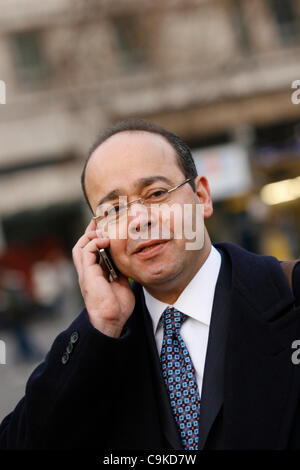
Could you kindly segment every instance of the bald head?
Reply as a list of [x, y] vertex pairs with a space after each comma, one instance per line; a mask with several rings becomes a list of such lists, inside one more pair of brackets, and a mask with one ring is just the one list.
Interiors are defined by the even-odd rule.
[[[89, 206], [93, 213], [92, 206], [89, 199], [86, 178], [86, 173], [93, 156], [100, 156], [98, 150], [112, 137], [118, 134], [123, 133], [131, 133], [132, 135], [138, 131], [146, 132], [155, 136], [159, 137], [172, 147], [177, 164], [186, 178], [193, 178], [198, 175], [191, 152], [189, 148], [179, 137], [174, 134], [155, 124], [141, 120], [131, 119], [119, 122], [113, 126], [106, 129], [99, 135], [90, 149], [81, 176], [81, 182], [84, 195]], [[195, 189], [193, 179], [190, 183], [194, 191]], [[121, 170], [115, 167], [114, 172]], [[107, 178], [111, 175], [106, 174], [105, 178]], [[142, 160], [138, 164], [143, 165]]]

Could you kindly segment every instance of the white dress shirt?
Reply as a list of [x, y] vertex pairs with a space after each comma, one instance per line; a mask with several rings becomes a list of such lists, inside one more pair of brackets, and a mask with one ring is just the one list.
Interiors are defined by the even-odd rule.
[[158, 352], [160, 356], [163, 338], [163, 328], [161, 322], [161, 316], [164, 310], [168, 307], [173, 307], [185, 314], [188, 317], [182, 325], [180, 332], [190, 354], [196, 373], [196, 377], [200, 398], [201, 396], [205, 361], [208, 339], [210, 322], [216, 284], [221, 264], [221, 256], [217, 249], [211, 246], [211, 250], [207, 259], [173, 305], [167, 304], [151, 296], [143, 286], [146, 304], [152, 320], [154, 334]]

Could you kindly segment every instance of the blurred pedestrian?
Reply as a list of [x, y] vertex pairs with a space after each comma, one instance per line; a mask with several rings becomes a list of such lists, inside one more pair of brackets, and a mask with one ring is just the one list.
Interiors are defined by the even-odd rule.
[[68, 312], [70, 298], [74, 298], [74, 288], [76, 284], [75, 273], [72, 263], [66, 257], [62, 251], [58, 249], [53, 249], [47, 253], [47, 256], [33, 265], [31, 272], [33, 287], [33, 295], [38, 307], [39, 314], [43, 313], [46, 315], [63, 315]]
[[20, 271], [9, 269], [2, 269], [0, 280], [0, 310], [1, 314], [0, 323], [0, 327], [10, 329], [16, 339], [18, 359], [27, 360], [41, 360], [43, 355], [39, 348], [34, 343], [27, 328], [27, 324], [35, 310], [35, 306], [26, 290], [24, 276]]

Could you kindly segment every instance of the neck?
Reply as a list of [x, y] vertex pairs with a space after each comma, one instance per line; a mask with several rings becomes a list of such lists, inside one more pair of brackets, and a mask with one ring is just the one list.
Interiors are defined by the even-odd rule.
[[211, 250], [211, 243], [210, 239], [206, 230], [205, 229], [204, 243], [203, 247], [195, 259], [196, 262], [191, 266], [192, 269], [187, 270], [183, 271], [177, 276], [165, 283], [158, 286], [147, 286], [146, 290], [154, 297], [162, 302], [172, 305], [178, 299], [180, 295], [202, 266], [205, 262], [208, 257]]

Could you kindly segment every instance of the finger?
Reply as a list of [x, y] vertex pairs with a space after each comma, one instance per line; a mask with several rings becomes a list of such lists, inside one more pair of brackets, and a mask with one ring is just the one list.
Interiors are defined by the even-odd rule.
[[72, 249], [72, 255], [74, 264], [77, 271], [79, 271], [79, 270], [81, 266], [81, 250], [89, 241], [92, 237], [89, 231], [79, 238], [79, 239]]
[[82, 250], [81, 266], [82, 274], [82, 279], [83, 283], [91, 285], [96, 277], [98, 283], [102, 277], [107, 283], [109, 279], [106, 267], [103, 266], [102, 259], [101, 255], [99, 253], [99, 249], [109, 246], [109, 240], [102, 240], [96, 239], [88, 243]]
[[77, 245], [80, 249], [84, 248], [89, 241], [94, 238], [97, 238], [98, 236], [96, 232], [94, 231], [91, 231], [87, 232], [78, 240]]
[[92, 265], [96, 264], [98, 250], [101, 248], [106, 248], [108, 247], [110, 243], [109, 239], [101, 239], [97, 238], [88, 242], [84, 248], [82, 250], [82, 254], [81, 258], [82, 268], [85, 269]]
[[96, 231], [90, 231], [88, 232], [87, 232], [81, 237], [80, 238], [74, 247], [72, 251], [72, 255], [74, 264], [77, 271], [80, 277], [80, 275], [82, 262], [81, 263], [82, 253], [82, 249], [86, 246], [89, 241], [98, 237]]
[[97, 230], [91, 230], [87, 232], [84, 235], [85, 238], [89, 238], [87, 239], [90, 240], [96, 238], [101, 238], [103, 237], [99, 237], [96, 231]]

